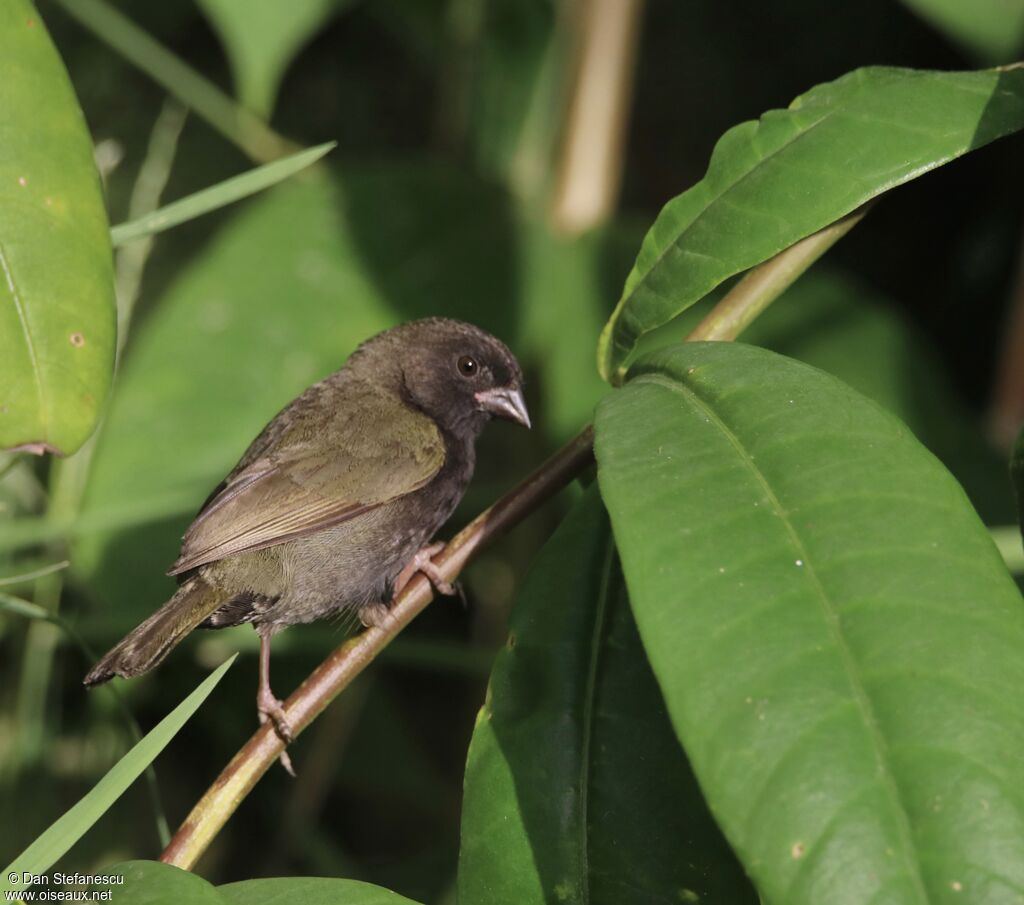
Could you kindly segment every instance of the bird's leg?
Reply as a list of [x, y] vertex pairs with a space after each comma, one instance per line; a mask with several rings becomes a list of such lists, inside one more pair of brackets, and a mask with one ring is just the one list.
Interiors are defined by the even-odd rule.
[[445, 546], [444, 542], [435, 542], [419, 550], [399, 573], [394, 585], [394, 598], [398, 595], [417, 572], [424, 574], [439, 593], [448, 596], [453, 596], [457, 593], [455, 587], [443, 577], [431, 558], [443, 550]]
[[445, 548], [444, 542], [435, 542], [419, 550], [402, 569], [394, 583], [391, 601], [377, 603], [361, 607], [359, 611], [359, 617], [365, 627], [382, 626], [390, 614], [390, 609], [401, 592], [416, 573], [421, 571], [438, 592], [444, 595], [451, 596], [458, 594], [458, 588], [443, 578], [431, 558]]
[[[257, 697], [257, 707], [260, 724], [265, 724], [269, 719], [273, 724], [277, 735], [287, 744], [293, 740], [293, 733], [283, 706], [283, 702], [273, 694], [269, 681], [271, 629], [265, 629], [261, 627], [256, 629], [260, 637], [259, 676], [259, 685]], [[279, 759], [281, 764], [288, 773], [294, 777], [296, 775], [287, 751], [282, 751]]]

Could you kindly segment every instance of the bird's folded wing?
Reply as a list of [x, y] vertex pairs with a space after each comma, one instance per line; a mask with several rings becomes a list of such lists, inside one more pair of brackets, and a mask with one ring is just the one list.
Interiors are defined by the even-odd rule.
[[[369, 429], [340, 425], [338, 446], [325, 448], [321, 438], [299, 427], [275, 448], [232, 474], [218, 493], [205, 506], [185, 534], [180, 556], [167, 573], [173, 576], [232, 554], [269, 547], [340, 523], [425, 486], [440, 471], [445, 459], [444, 440], [433, 421], [396, 401], [402, 412], [377, 411]], [[377, 403], [377, 407], [390, 408], [390, 403]]]

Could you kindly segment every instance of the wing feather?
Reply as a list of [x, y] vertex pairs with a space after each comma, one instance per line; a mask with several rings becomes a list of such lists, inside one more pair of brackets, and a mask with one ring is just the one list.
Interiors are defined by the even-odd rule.
[[[426, 416], [383, 394], [370, 394], [369, 417], [357, 420], [344, 414], [352, 409], [343, 398], [328, 400], [338, 413], [330, 435], [340, 437], [336, 449], [323, 449], [324, 424], [316, 419], [285, 411], [277, 417], [288, 425], [275, 431], [275, 443], [261, 449], [257, 459], [248, 454], [201, 511], [184, 536], [180, 556], [167, 572], [173, 576], [233, 554], [270, 547], [341, 523], [426, 485], [441, 469], [445, 456], [444, 441], [437, 426]], [[365, 387], [358, 411], [367, 412]]]

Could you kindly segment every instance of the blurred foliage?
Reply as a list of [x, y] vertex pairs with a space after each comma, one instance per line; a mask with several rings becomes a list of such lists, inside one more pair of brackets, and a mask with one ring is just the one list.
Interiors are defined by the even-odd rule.
[[[163, 601], [173, 585], [164, 575], [190, 516], [261, 426], [305, 385], [337, 368], [360, 340], [392, 324], [428, 313], [464, 317], [506, 338], [527, 367], [529, 403], [539, 429], [528, 436], [495, 425], [482, 439], [476, 479], [452, 524], [463, 524], [586, 422], [608, 388], [597, 376], [594, 350], [649, 226], [666, 201], [702, 179], [712, 148], [726, 129], [865, 64], [960, 70], [980, 60], [1006, 60], [1021, 47], [1017, 7], [987, 3], [968, 21], [943, 14], [952, 4], [874, 0], [855, 5], [648, 2], [639, 52], [618, 216], [581, 237], [553, 235], [546, 220], [575, 58], [571, 14], [555, 0], [323, 0], [154, 4], [129, 0], [114, 5], [202, 81], [182, 80], [129, 31], [107, 44], [68, 15], [75, 1], [38, 3], [98, 147], [110, 222], [125, 222], [166, 88], [194, 107], [174, 154], [166, 203], [208, 188], [249, 169], [251, 157], [338, 141], [327, 161], [265, 192], [159, 235], [147, 257], [135, 313], [102, 429], [82, 455], [60, 464], [19, 455], [0, 462], [0, 580], [70, 557], [69, 572], [15, 580], [2, 589], [57, 614], [95, 649], [106, 647]], [[235, 881], [279, 875], [341, 876], [382, 885], [420, 902], [454, 902], [466, 750], [516, 592], [515, 628], [523, 646], [500, 654], [491, 687], [512, 692], [476, 730], [467, 776], [484, 775], [494, 793], [467, 795], [464, 834], [480, 826], [477, 851], [463, 844], [463, 864], [496, 845], [486, 830], [529, 784], [526, 820], [546, 820], [545, 789], [558, 789], [581, 763], [579, 726], [560, 724], [559, 695], [588, 694], [595, 711], [594, 802], [615, 824], [569, 815], [590, 850], [635, 868], [660, 852], [666, 871], [646, 878], [708, 901], [736, 902], [746, 882], [715, 832], [688, 833], [690, 815], [708, 820], [667, 718], [690, 720], [660, 681], [679, 648], [650, 655], [662, 692], [646, 665], [604, 524], [578, 515], [596, 504], [591, 490], [520, 590], [529, 562], [579, 493], [575, 489], [537, 514], [474, 563], [465, 576], [469, 605], [437, 603], [293, 746], [297, 782], [275, 769], [243, 804], [199, 866], [205, 881], [182, 874], [182, 901], [270, 901], [280, 889]], [[989, 524], [1013, 518], [1004, 458], [989, 447], [981, 427], [1022, 223], [1019, 137], [981, 150], [888, 196], [823, 264], [782, 297], [744, 338], [830, 372], [893, 413], [954, 473]], [[0, 815], [0, 863], [11, 860], [98, 781], [132, 744], [110, 688], [86, 694], [79, 683], [88, 665], [79, 645], [53, 624], [0, 610]], [[242, 654], [212, 699], [180, 731], [156, 766], [169, 820], [175, 826], [254, 728], [255, 636], [241, 629], [195, 635], [152, 676], [121, 684], [121, 694], [146, 730], [172, 709], [232, 650]], [[151, 801], [137, 783], [60, 862], [67, 871], [155, 857], [160, 849]], [[494, 860], [459, 883], [543, 894], [578, 855], [557, 832], [537, 862], [515, 823], [500, 826], [514, 876], [493, 877]], [[591, 646], [562, 650], [557, 632], [591, 640], [595, 613], [568, 607], [581, 561], [599, 560], [610, 574], [601, 629], [613, 652], [599, 686], [580, 689]], [[294, 628], [275, 642], [275, 681], [283, 692], [299, 683], [341, 637], [331, 625]], [[643, 338], [639, 354], [683, 338], [709, 301]], [[634, 809], [664, 807], [663, 832], [642, 853], [621, 854], [645, 838]], [[163, 889], [172, 868], [142, 863], [123, 866]], [[350, 893], [307, 882], [294, 896], [315, 902]], [[616, 901], [600, 879], [561, 890]], [[671, 861], [676, 839], [709, 860]], [[531, 725], [567, 732], [565, 748]], [[91, 0], [74, 15], [101, 14], [106, 6]], [[12, 131], [0, 91], [0, 135]], [[622, 743], [650, 730], [647, 750]], [[501, 760], [507, 749], [524, 754], [516, 765]], [[66, 279], [53, 261], [41, 275]]]

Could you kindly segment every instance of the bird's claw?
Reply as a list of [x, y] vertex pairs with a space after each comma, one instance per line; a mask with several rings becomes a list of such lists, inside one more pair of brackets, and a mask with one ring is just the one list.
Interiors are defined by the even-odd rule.
[[[266, 694], [261, 693], [258, 698], [258, 717], [261, 725], [271, 722], [277, 735], [286, 745], [291, 743], [294, 738], [294, 734], [284, 709], [283, 703], [271, 694]], [[292, 777], [296, 776], [289, 754], [283, 749], [279, 756], [279, 760], [282, 766]]]
[[395, 598], [399, 594], [411, 578], [418, 572], [422, 573], [430, 582], [437, 592], [446, 596], [453, 596], [458, 593], [455, 586], [442, 576], [437, 566], [433, 561], [433, 557], [445, 548], [444, 542], [436, 542], [419, 550], [405, 566], [395, 582]]

